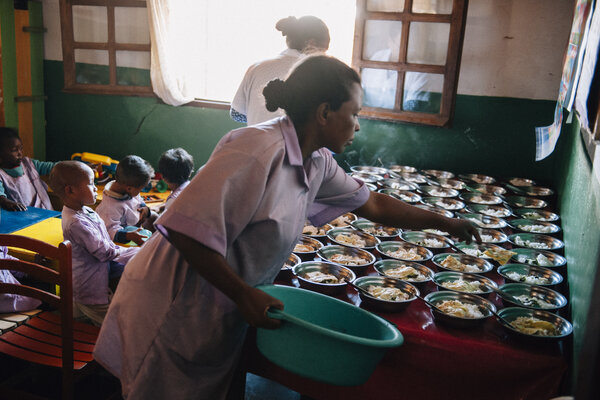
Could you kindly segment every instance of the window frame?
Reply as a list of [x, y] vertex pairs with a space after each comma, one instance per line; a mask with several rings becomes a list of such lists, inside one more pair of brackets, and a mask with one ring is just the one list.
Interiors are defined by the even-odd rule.
[[[89, 94], [120, 95], [155, 96], [151, 86], [117, 85], [116, 51], [151, 51], [151, 44], [117, 43], [115, 37], [115, 7], [130, 7], [147, 8], [146, 0], [60, 0], [60, 15], [62, 39], [64, 78], [64, 91], [68, 93]], [[72, 7], [77, 5], [107, 7], [107, 20], [108, 38], [107, 42], [75, 42], [74, 36]], [[104, 50], [108, 52], [109, 84], [83, 84], [76, 81], [75, 49]]]
[[[451, 125], [455, 105], [466, 22], [468, 5], [468, 0], [453, 0], [452, 15], [437, 14], [411, 13], [413, 0], [404, 0], [404, 11], [400, 12], [367, 11], [367, 0], [357, 0], [357, 7], [352, 65], [359, 71], [363, 68], [375, 68], [398, 71], [395, 105], [394, 109], [375, 108], [363, 106], [360, 116], [364, 118], [406, 122], [438, 126], [447, 126]], [[450, 24], [446, 61], [445, 65], [421, 64], [408, 63], [406, 60], [411, 22], [441, 22]], [[425, 112], [407, 111], [401, 109], [404, 87], [404, 75], [407, 72], [434, 73], [444, 75], [444, 80], [439, 113], [434, 114]], [[366, 60], [362, 58], [364, 41], [364, 27], [368, 20], [402, 21], [402, 31], [399, 58], [398, 62], [389, 62]]]

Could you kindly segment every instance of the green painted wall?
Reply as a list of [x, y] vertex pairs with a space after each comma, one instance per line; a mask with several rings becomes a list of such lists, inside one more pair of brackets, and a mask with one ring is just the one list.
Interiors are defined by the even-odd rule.
[[4, 111], [6, 126], [18, 128], [18, 112], [16, 103], [14, 102], [14, 98], [17, 94], [16, 67], [15, 29], [13, 1], [2, 0], [0, 3], [0, 32], [2, 44], [2, 78], [3, 91], [2, 95], [4, 102]]
[[[43, 68], [44, 62], [43, 58], [44, 52], [44, 33], [30, 33], [31, 61], [31, 71], [32, 75], [31, 80], [32, 96], [44, 96], [44, 77]], [[46, 151], [45, 118], [45, 103], [41, 100], [32, 102], [33, 123], [34, 157], [38, 159], [45, 157]], [[29, 9], [30, 26], [35, 27], [43, 27], [43, 15], [41, 2], [29, 1], [28, 5]]]

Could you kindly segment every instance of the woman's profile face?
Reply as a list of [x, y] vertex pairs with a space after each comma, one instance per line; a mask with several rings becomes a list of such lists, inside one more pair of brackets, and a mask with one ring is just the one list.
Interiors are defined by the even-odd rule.
[[328, 116], [325, 134], [323, 138], [325, 147], [336, 153], [342, 153], [346, 147], [352, 144], [355, 132], [360, 130], [360, 126], [358, 120], [358, 114], [361, 109], [362, 99], [362, 88], [358, 83], [354, 83], [350, 92], [350, 99], [343, 103], [341, 107], [335, 111], [329, 111], [330, 115]]

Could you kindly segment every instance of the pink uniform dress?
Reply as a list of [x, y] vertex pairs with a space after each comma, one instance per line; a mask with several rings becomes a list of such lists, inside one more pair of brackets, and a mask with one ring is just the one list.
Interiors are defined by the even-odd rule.
[[46, 183], [42, 181], [31, 159], [27, 157], [23, 157], [21, 164], [23, 171], [23, 175], [17, 177], [13, 177], [0, 168], [0, 179], [3, 185], [5, 193], [8, 199], [21, 203], [28, 206], [51, 210], [53, 209], [48, 195]]
[[[8, 313], [32, 310], [39, 306], [42, 302], [34, 298], [14, 294], [2, 293], [0, 295], [0, 313]], [[9, 270], [0, 270], [0, 282], [2, 283], [19, 284], [19, 282]], [[17, 259], [7, 254], [7, 248], [4, 246], [0, 246], [0, 259]]]
[[81, 210], [77, 211], [65, 206], [62, 211], [62, 226], [64, 238], [72, 243], [73, 297], [75, 302], [86, 305], [109, 304], [109, 262], [113, 261], [124, 264], [139, 251], [140, 247], [133, 247], [127, 248], [116, 245], [109, 236], [102, 220], [91, 208], [84, 206]]
[[181, 193], [185, 188], [189, 185], [190, 181], [187, 181], [183, 183], [168, 196], [166, 200], [164, 205], [166, 210], [170, 205]]
[[115, 238], [115, 234], [123, 228], [127, 226], [135, 226], [138, 222], [140, 218], [140, 213], [138, 209], [145, 206], [143, 199], [139, 194], [134, 197], [117, 193], [111, 190], [112, 185], [114, 181], [110, 181], [105, 187], [102, 200], [95, 210], [105, 223], [109, 236], [113, 241]]
[[[207, 164], [199, 171], [190, 184], [157, 221], [160, 232], [165, 227], [191, 237], [224, 256], [233, 270], [251, 286], [272, 282], [297, 241], [308, 216], [317, 227], [367, 202], [369, 192], [363, 183], [348, 176], [337, 164], [327, 149], [317, 150], [303, 163], [296, 132], [289, 119], [282, 117], [261, 125], [232, 131], [220, 141]], [[124, 395], [129, 399], [221, 399], [225, 397], [239, 356], [247, 325], [234, 303], [192, 269], [165, 235], [153, 235], [126, 268], [103, 324], [94, 354], [98, 361], [121, 380]]]

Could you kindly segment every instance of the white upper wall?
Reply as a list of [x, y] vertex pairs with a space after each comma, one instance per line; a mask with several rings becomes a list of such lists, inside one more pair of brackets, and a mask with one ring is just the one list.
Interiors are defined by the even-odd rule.
[[[557, 98], [563, 59], [571, 26], [575, 0], [470, 0], [458, 88], [459, 94], [555, 100]], [[48, 30], [45, 36], [45, 59], [62, 61], [59, 0], [43, 0], [44, 24]]]

